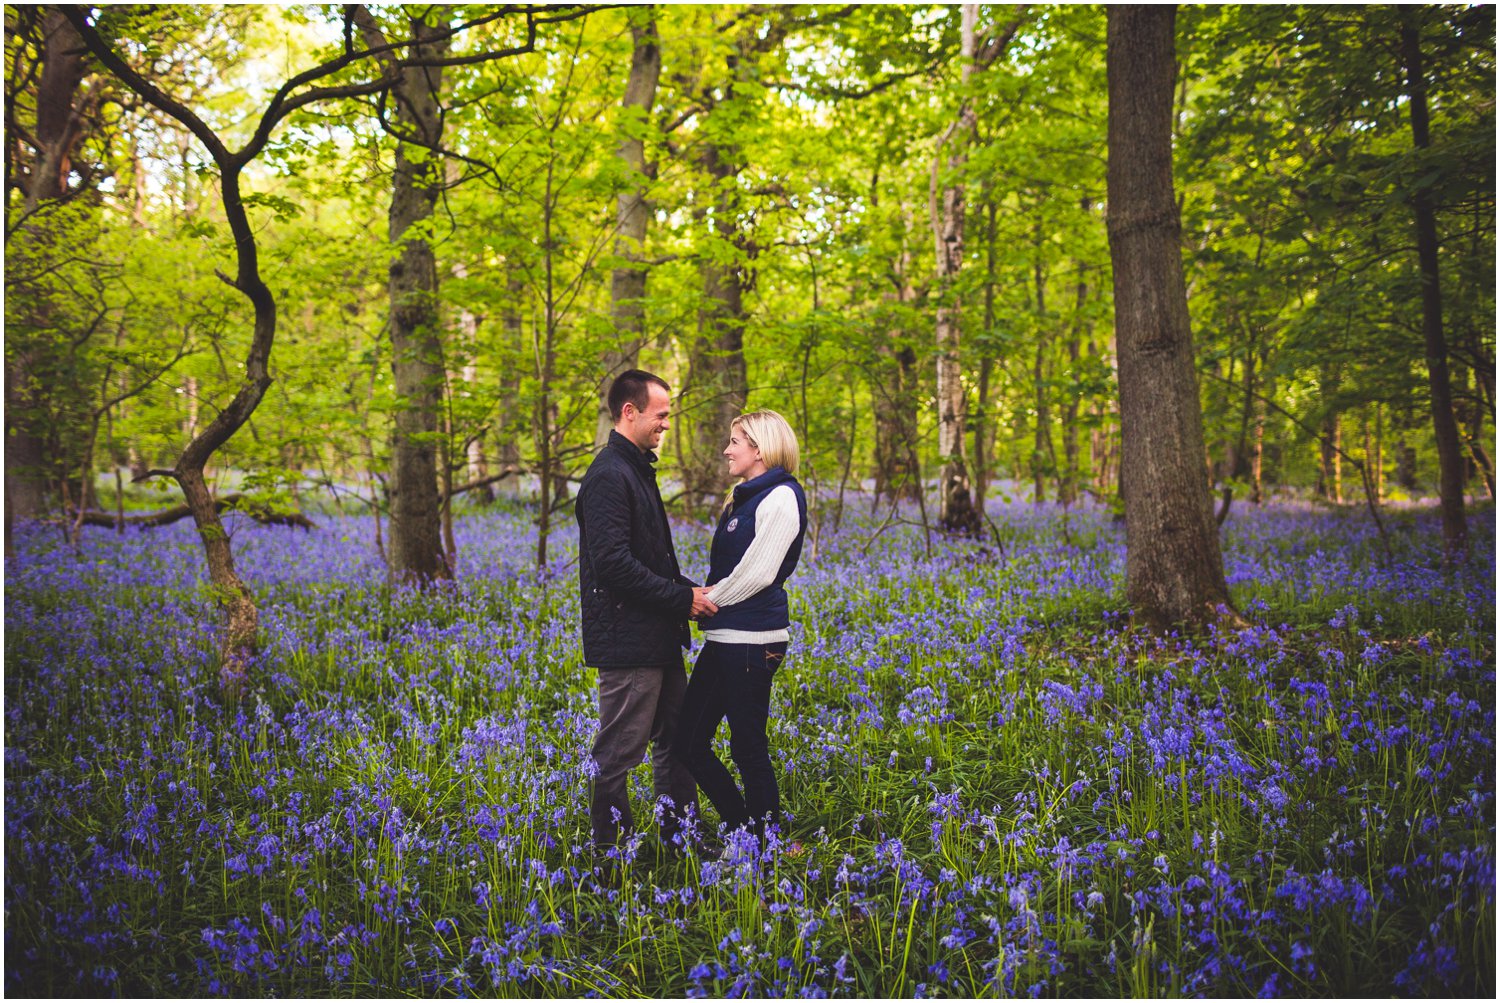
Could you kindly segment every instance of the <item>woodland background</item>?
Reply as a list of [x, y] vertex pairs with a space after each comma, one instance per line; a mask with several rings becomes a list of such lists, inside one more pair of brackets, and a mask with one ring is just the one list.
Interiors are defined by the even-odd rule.
[[[776, 407], [798, 429], [821, 520], [839, 520], [851, 489], [923, 501], [921, 485], [937, 482], [939, 499], [921, 521], [978, 533], [986, 495], [1121, 505], [1120, 393], [1106, 191], [1106, 18], [1100, 7], [894, 5], [112, 7], [6, 7], [6, 520], [55, 516], [74, 541], [86, 521], [123, 526], [139, 507], [197, 518], [217, 584], [237, 592], [226, 544], [216, 555], [217, 510], [241, 503], [275, 519], [325, 507], [372, 512], [392, 577], [427, 580], [452, 574], [454, 504], [516, 495], [536, 508], [539, 560], [604, 427], [599, 398], [612, 373], [635, 364], [664, 374], [679, 397], [664, 465], [674, 508], [696, 516], [712, 510], [728, 485], [718, 453], [727, 419], [746, 407]], [[1173, 179], [1205, 464], [1221, 508], [1287, 492], [1344, 504], [1441, 495], [1450, 550], [1462, 551], [1464, 493], [1494, 493], [1494, 21], [1491, 7], [1183, 7], [1171, 59]]]
[[[1015, 997], [1494, 996], [1494, 8], [1450, 6], [356, 6], [6, 6], [5, 992], [18, 996]], [[629, 364], [662, 373], [677, 393], [661, 478], [684, 571], [706, 568], [728, 418], [747, 406], [777, 408], [801, 437], [811, 525], [789, 599], [792, 649], [772, 691], [770, 731], [789, 827], [763, 844], [741, 831], [712, 862], [640, 831], [601, 858], [587, 836], [598, 687], [580, 652], [572, 494], [601, 434], [600, 391]], [[651, 817], [651, 789], [636, 770], [637, 819]]]

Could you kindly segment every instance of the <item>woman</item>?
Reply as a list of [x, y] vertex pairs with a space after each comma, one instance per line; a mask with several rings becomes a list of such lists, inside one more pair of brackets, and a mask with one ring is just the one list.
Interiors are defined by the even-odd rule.
[[[781, 821], [779, 792], [768, 749], [767, 726], [772, 679], [786, 654], [789, 622], [788, 601], [783, 585], [798, 563], [806, 527], [806, 502], [801, 486], [793, 477], [799, 458], [797, 439], [787, 422], [776, 412], [764, 410], [738, 416], [732, 423], [725, 455], [731, 475], [740, 478], [722, 512], [711, 547], [707, 597], [718, 606], [718, 613], [701, 621], [706, 642], [697, 660], [682, 703], [677, 738], [686, 765], [729, 829], [749, 825], [758, 836]], [[730, 751], [744, 786], [743, 795], [711, 744], [720, 722], [727, 717], [730, 729]]]

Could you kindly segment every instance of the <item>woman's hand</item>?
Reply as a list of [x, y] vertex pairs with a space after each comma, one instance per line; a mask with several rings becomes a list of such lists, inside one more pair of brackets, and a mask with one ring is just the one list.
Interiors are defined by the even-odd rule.
[[699, 586], [693, 588], [693, 600], [690, 612], [690, 619], [698, 619], [704, 616], [711, 616], [718, 612], [718, 607], [708, 597], [711, 588]]

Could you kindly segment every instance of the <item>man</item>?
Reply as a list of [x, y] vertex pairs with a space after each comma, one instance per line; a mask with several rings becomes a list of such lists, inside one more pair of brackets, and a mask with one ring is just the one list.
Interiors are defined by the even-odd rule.
[[653, 467], [663, 433], [668, 429], [671, 404], [668, 383], [652, 374], [633, 369], [620, 375], [609, 388], [608, 403], [615, 426], [581, 482], [574, 507], [580, 530], [580, 577], [584, 662], [598, 671], [599, 729], [590, 754], [597, 768], [589, 804], [595, 849], [613, 846], [634, 827], [627, 791], [627, 776], [651, 744], [655, 795], [669, 797], [675, 807], [664, 820], [662, 838], [670, 842], [688, 805], [697, 805], [695, 781], [673, 752], [674, 731], [687, 680], [681, 650], [691, 642], [687, 619], [718, 611], [705, 592], [680, 573]]

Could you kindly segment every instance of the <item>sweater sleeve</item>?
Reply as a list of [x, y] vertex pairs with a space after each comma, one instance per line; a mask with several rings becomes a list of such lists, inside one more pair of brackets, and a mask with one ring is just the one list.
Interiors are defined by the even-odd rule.
[[733, 605], [754, 596], [774, 582], [781, 565], [800, 529], [800, 519], [795, 495], [789, 487], [781, 486], [774, 489], [758, 506], [755, 513], [755, 535], [745, 554], [729, 575], [712, 587], [708, 597], [719, 607]]

